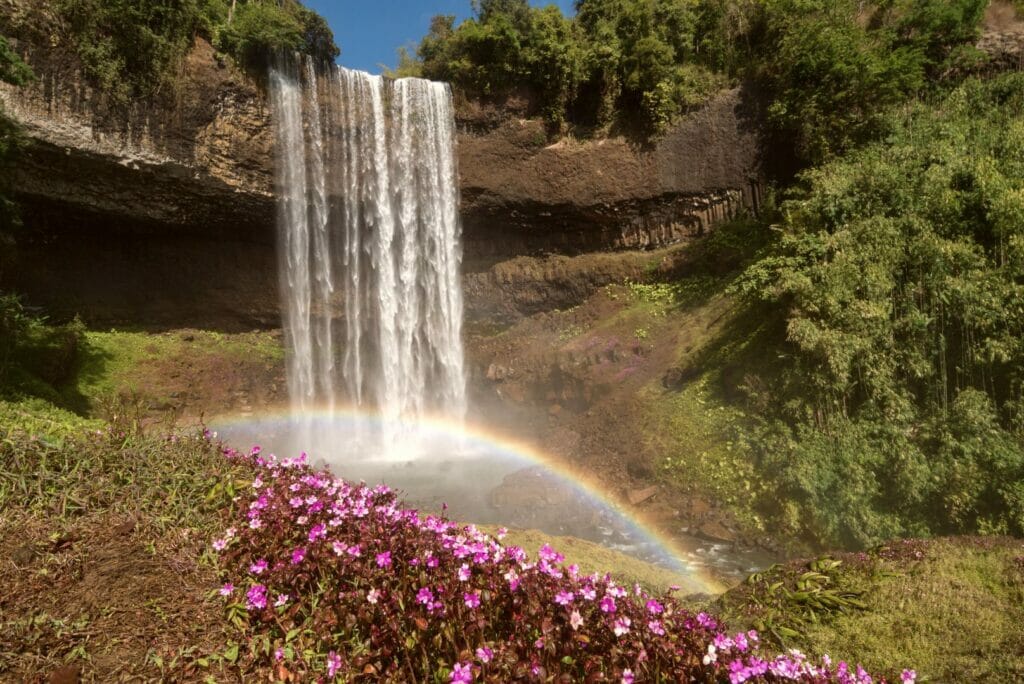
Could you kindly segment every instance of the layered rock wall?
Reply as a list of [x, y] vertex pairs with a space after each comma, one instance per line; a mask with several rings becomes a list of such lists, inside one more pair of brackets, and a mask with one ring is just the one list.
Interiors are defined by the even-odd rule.
[[[278, 324], [273, 171], [273, 131], [265, 94], [257, 84], [222, 61], [207, 42], [199, 39], [183, 64], [177, 88], [150, 101], [119, 105], [89, 86], [72, 51], [61, 47], [59, 22], [53, 21], [51, 38], [22, 38], [14, 43], [36, 72], [37, 80], [22, 89], [0, 83], [0, 97], [7, 112], [20, 122], [29, 142], [17, 165], [16, 186], [26, 227], [18, 235], [17, 267], [0, 273], [0, 287], [23, 292], [58, 318], [78, 313], [95, 322], [131, 322], [158, 326], [201, 325], [237, 328]], [[653, 143], [642, 145], [621, 138], [549, 144], [539, 121], [511, 119], [485, 129], [464, 125], [458, 140], [466, 275], [480, 274], [474, 283], [497, 281], [488, 275], [493, 264], [522, 255], [580, 253], [657, 247], [702, 234], [716, 222], [759, 202], [757, 120], [741, 89], [724, 93]], [[492, 310], [491, 303], [471, 300], [494, 288], [468, 286], [469, 311]], [[0, 0], [0, 10], [18, 12], [23, 0]]]
[[701, 109], [687, 116], [665, 135], [647, 144], [634, 143], [623, 137], [579, 142], [567, 138], [547, 146], [540, 121], [511, 120], [486, 133], [464, 133], [460, 138], [459, 162], [462, 179], [464, 232], [468, 257], [547, 252], [569, 254], [615, 249], [658, 247], [701, 234], [714, 224], [744, 208], [756, 208], [760, 200], [761, 163], [757, 104], [746, 90], [736, 89], [722, 93]]

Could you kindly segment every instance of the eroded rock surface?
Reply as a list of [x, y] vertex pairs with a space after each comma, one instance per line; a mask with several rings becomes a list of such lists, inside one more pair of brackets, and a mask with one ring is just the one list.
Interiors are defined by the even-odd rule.
[[[119, 106], [87, 84], [73, 51], [30, 31], [14, 43], [34, 69], [38, 80], [22, 88], [0, 84], [3, 107], [21, 123], [29, 143], [18, 165], [16, 184], [26, 228], [18, 236], [17, 268], [3, 273], [1, 287], [21, 292], [57, 318], [81, 314], [90, 322], [242, 329], [279, 323], [274, 228], [273, 129], [265, 94], [258, 84], [221, 60], [207, 41], [198, 40], [185, 61], [177, 90], [148, 101]], [[574, 305], [597, 287], [635, 275], [636, 269], [596, 267], [586, 274], [568, 261], [549, 260], [542, 264], [494, 265], [522, 255], [573, 255], [590, 252], [657, 247], [700, 235], [717, 221], [759, 201], [757, 121], [743, 91], [733, 89], [687, 117], [668, 134], [645, 146], [621, 138], [548, 144], [540, 122], [508, 118], [483, 128], [463, 125], [459, 145], [468, 312], [492, 320], [512, 320], [522, 314]], [[14, 16], [26, 6], [24, 0], [0, 0], [0, 9]]]
[[504, 256], [548, 252], [571, 254], [603, 250], [662, 246], [701, 234], [718, 221], [759, 202], [761, 173], [757, 105], [747, 91], [738, 88], [721, 94], [701, 109], [689, 115], [665, 135], [644, 146], [620, 137], [582, 142], [565, 139], [547, 146], [540, 121], [511, 119], [484, 133], [465, 133], [458, 139], [465, 241], [468, 256]]

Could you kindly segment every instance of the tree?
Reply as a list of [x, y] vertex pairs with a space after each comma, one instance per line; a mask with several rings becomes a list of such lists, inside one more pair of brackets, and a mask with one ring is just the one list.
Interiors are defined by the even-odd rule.
[[[1024, 74], [1010, 74], [988, 82], [970, 79], [945, 96], [888, 113], [889, 136], [803, 174], [799, 191], [783, 206], [775, 246], [748, 269], [737, 290], [769, 305], [769, 311], [783, 318], [785, 339], [779, 341], [760, 453], [765, 470], [776, 474], [791, 500], [806, 502], [796, 519], [812, 520], [819, 541], [870, 543], [892, 533], [999, 531], [1018, 534], [1024, 531], [1024, 438], [1019, 427], [1024, 394], [1024, 148]], [[829, 498], [829, 481], [856, 484], [864, 495]], [[859, 531], [844, 526], [843, 520], [857, 520]]]

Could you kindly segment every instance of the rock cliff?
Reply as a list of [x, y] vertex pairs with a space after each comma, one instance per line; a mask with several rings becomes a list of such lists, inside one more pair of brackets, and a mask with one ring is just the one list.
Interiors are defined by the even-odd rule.
[[[74, 54], [57, 40], [23, 39], [14, 43], [38, 75], [35, 82], [20, 89], [0, 83], [0, 101], [22, 125], [29, 142], [17, 169], [16, 185], [26, 225], [19, 238], [19, 268], [0, 284], [26, 293], [59, 316], [79, 312], [94, 320], [131, 320], [170, 325], [228, 324], [230, 328], [274, 324], [277, 308], [274, 244], [273, 132], [266, 97], [257, 84], [220, 60], [208, 42], [197, 40], [183, 67], [177, 92], [119, 108], [85, 82]], [[548, 143], [539, 122], [509, 118], [491, 127], [461, 125], [459, 151], [467, 272], [485, 272], [495, 262], [526, 254], [566, 254], [660, 246], [701, 233], [717, 220], [758, 202], [757, 122], [739, 89], [724, 93], [646, 147], [621, 139]], [[17, 0], [0, 0], [0, 9], [16, 11]]]
[[704, 232], [712, 223], [758, 203], [761, 179], [757, 108], [745, 90], [737, 89], [722, 93], [704, 107], [686, 117], [663, 136], [646, 145], [620, 138], [580, 141], [566, 139], [547, 145], [541, 121], [511, 119], [484, 133], [463, 132], [459, 142], [464, 231], [468, 257], [547, 252], [569, 254], [627, 248], [648, 248], [672, 243]]

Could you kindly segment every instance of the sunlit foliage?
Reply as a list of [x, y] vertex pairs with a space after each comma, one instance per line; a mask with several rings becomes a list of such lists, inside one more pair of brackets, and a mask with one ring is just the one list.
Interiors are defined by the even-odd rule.
[[1021, 534], [1024, 530], [1024, 198], [1024, 76], [1015, 73], [988, 83], [970, 79], [934, 106], [920, 104], [889, 119], [890, 137], [803, 175], [803, 189], [784, 206], [775, 246], [748, 270], [740, 288], [748, 297], [766, 302], [786, 320], [779, 367], [763, 371], [772, 381], [761, 403], [771, 407], [762, 437], [762, 464], [794, 504], [775, 512], [793, 528], [809, 530], [817, 539], [862, 545], [898, 533], [983, 531]]

